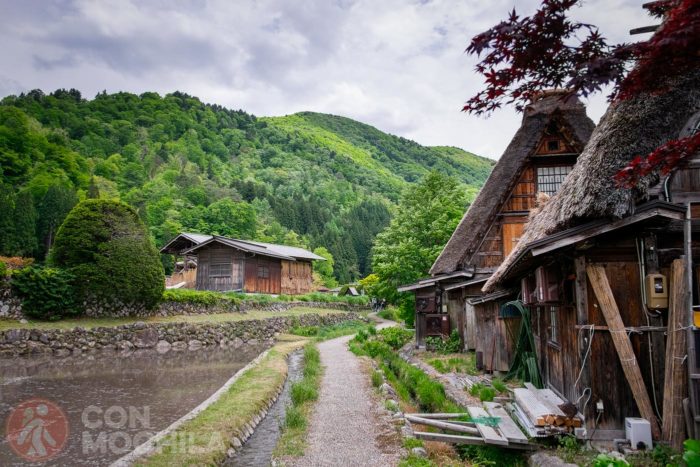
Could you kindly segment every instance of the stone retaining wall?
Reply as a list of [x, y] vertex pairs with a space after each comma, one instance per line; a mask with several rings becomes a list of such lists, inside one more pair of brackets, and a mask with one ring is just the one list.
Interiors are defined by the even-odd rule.
[[[84, 304], [85, 310], [84, 315], [88, 317], [121, 317], [134, 316], [143, 318], [153, 316], [166, 316], [239, 312], [258, 310], [280, 312], [296, 307], [319, 308], [334, 309], [346, 311], [353, 311], [368, 310], [368, 306], [354, 305], [342, 302], [311, 302], [301, 301], [279, 302], [267, 302], [244, 301], [238, 304], [235, 300], [221, 298], [212, 304], [208, 304], [180, 301], [164, 301], [154, 310], [148, 310], [128, 304], [116, 303], [103, 303], [93, 302]], [[0, 318], [19, 319], [27, 318], [22, 312], [21, 300], [12, 295], [9, 281], [5, 279], [0, 279]]]
[[308, 314], [298, 316], [236, 321], [220, 323], [148, 323], [140, 322], [112, 327], [100, 327], [85, 329], [79, 327], [69, 330], [52, 329], [46, 330], [15, 329], [0, 331], [0, 357], [5, 356], [52, 354], [58, 357], [98, 351], [107, 352], [140, 349], [155, 349], [160, 351], [175, 350], [196, 350], [204, 346], [213, 345], [238, 347], [246, 343], [254, 345], [273, 338], [277, 333], [284, 332], [295, 326], [319, 326], [335, 324], [359, 318], [357, 314], [340, 312], [326, 315]]

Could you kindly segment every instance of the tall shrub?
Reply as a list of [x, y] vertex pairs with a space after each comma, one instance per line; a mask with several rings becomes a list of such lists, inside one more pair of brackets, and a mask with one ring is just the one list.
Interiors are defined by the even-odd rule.
[[83, 301], [97, 300], [102, 303], [132, 305], [139, 307], [152, 308], [160, 301], [164, 288], [164, 273], [158, 252], [152, 242], [142, 221], [131, 207], [117, 201], [101, 199], [88, 199], [75, 206], [58, 230], [51, 254], [51, 264], [69, 269], [75, 277], [75, 287], [78, 297]]
[[24, 314], [30, 317], [46, 320], [57, 320], [61, 318], [77, 314], [78, 310], [75, 305], [72, 283], [74, 278], [69, 272], [60, 269], [50, 268], [27, 267], [13, 272], [11, 282], [13, 291], [22, 301], [22, 309]]

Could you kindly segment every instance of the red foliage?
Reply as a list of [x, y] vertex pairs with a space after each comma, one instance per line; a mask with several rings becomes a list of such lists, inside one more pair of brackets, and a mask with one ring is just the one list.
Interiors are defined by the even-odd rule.
[[[615, 88], [609, 99], [626, 99], [643, 92], [654, 93], [663, 92], [668, 79], [688, 73], [700, 66], [700, 0], [660, 0], [645, 6], [652, 15], [664, 18], [661, 26], [649, 40], [632, 44], [610, 45], [593, 25], [572, 21], [566, 14], [581, 0], [544, 0], [533, 16], [521, 18], [513, 9], [507, 20], [474, 37], [467, 49], [468, 53], [483, 56], [475, 70], [485, 77], [485, 89], [467, 101], [463, 110], [475, 114], [489, 113], [504, 104], [512, 104], [521, 112], [538, 92], [551, 88], [568, 88], [572, 94], [589, 95], [610, 84]], [[689, 153], [679, 144], [661, 148], [645, 158], [645, 163], [630, 164], [618, 177], [636, 181], [639, 177], [635, 173], [643, 168], [668, 170]]]
[[662, 174], [666, 174], [682, 160], [700, 152], [700, 133], [696, 133], [695, 135], [677, 140], [673, 140], [661, 146], [645, 157], [638, 156], [633, 159], [630, 164], [615, 175], [615, 179], [619, 185], [629, 188], [633, 187], [637, 183], [639, 179], [658, 169]]

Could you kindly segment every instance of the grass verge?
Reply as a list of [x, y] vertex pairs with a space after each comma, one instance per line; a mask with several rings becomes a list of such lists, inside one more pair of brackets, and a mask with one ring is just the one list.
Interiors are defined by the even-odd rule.
[[328, 326], [312, 326], [294, 327], [288, 333], [311, 338], [318, 342], [335, 338], [347, 335], [355, 334], [361, 331], [370, 333], [375, 331], [374, 326], [365, 322], [357, 320], [352, 320]]
[[304, 345], [307, 341], [297, 338], [297, 340], [282, 342], [272, 348], [262, 361], [241, 376], [220, 399], [203, 411], [193, 419], [188, 421], [160, 442], [156, 453], [144, 459], [139, 460], [135, 465], [146, 466], [197, 465], [219, 465], [225, 458], [230, 439], [240, 434], [244, 425], [257, 414], [284, 383], [287, 372], [287, 364], [286, 359], [288, 354]]
[[319, 351], [314, 344], [307, 344], [304, 349], [304, 364], [303, 377], [292, 385], [290, 390], [292, 403], [287, 409], [281, 435], [273, 453], [273, 458], [278, 459], [303, 456], [306, 445], [306, 440], [310, 416], [313, 408], [313, 403], [317, 400], [322, 374]]
[[321, 308], [296, 307], [280, 312], [256, 310], [242, 313], [237, 312], [194, 315], [180, 315], [163, 317], [159, 316], [143, 318], [134, 317], [116, 318], [79, 318], [56, 321], [42, 321], [30, 320], [26, 323], [21, 323], [16, 320], [0, 319], [0, 331], [11, 329], [63, 329], [68, 330], [77, 327], [81, 327], [86, 329], [98, 327], [111, 327], [130, 324], [140, 321], [148, 323], [220, 323], [279, 317], [301, 316], [307, 314], [325, 315], [344, 312], [342, 310]]

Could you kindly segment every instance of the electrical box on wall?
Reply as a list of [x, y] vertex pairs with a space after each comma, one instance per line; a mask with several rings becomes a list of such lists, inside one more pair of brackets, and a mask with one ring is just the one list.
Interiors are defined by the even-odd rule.
[[661, 274], [654, 273], [646, 275], [645, 282], [646, 305], [651, 310], [668, 309], [668, 294], [667, 277]]
[[652, 439], [650, 422], [643, 418], [627, 417], [625, 420], [625, 425], [626, 439], [630, 441], [631, 447], [634, 449], [648, 449], [652, 448]]

